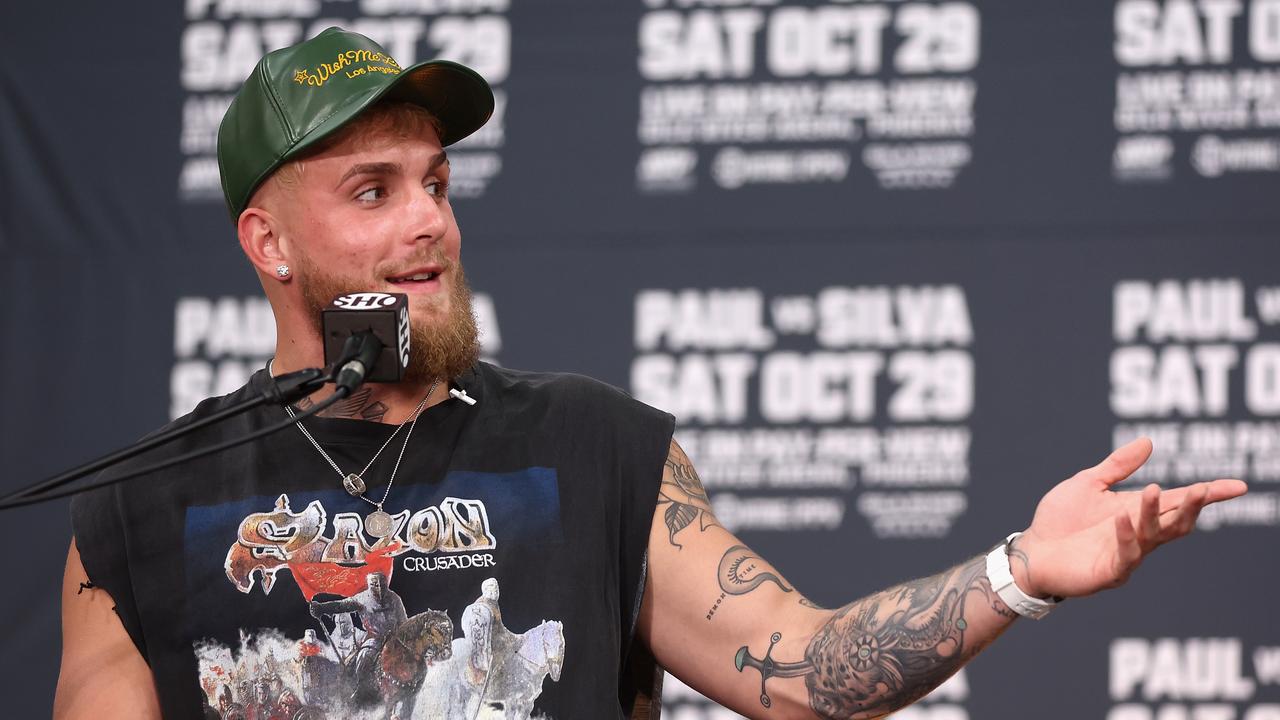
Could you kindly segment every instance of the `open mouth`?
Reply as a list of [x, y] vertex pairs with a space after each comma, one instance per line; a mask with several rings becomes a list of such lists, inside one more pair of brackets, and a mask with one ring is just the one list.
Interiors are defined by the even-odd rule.
[[443, 270], [435, 269], [419, 269], [403, 274], [385, 278], [389, 283], [396, 286], [407, 288], [418, 286], [423, 286], [435, 282], [441, 274]]

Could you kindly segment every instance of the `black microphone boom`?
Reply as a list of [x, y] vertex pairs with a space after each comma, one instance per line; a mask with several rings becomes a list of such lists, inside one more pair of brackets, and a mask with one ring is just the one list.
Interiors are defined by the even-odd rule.
[[[250, 441], [287, 427], [323, 410], [348, 396], [363, 382], [395, 382], [401, 380], [409, 358], [409, 339], [408, 297], [403, 294], [365, 292], [342, 295], [321, 312], [327, 370], [307, 369], [266, 380], [249, 399], [206, 417], [154, 435], [120, 450], [0, 498], [0, 510], [47, 501], [115, 483], [182, 463]], [[264, 404], [288, 405], [320, 389], [327, 380], [338, 383], [333, 395], [285, 421], [262, 428], [257, 431], [116, 476], [103, 478], [73, 489], [59, 489], [75, 480]]]
[[[61, 492], [53, 491], [80, 478], [124, 461], [157, 447], [174, 441], [184, 436], [264, 404], [287, 405], [309, 395], [323, 387], [328, 376], [320, 369], [305, 369], [275, 378], [268, 378], [256, 388], [258, 392], [247, 400], [200, 419], [148, 437], [127, 447], [0, 498], [0, 510], [46, 501], [88, 490], [98, 486], [121, 481], [139, 473], [113, 478], [109, 482], [92, 484]], [[326, 399], [324, 407], [333, 404]], [[309, 416], [310, 411], [301, 417]]]
[[[77, 469], [53, 479], [62, 481], [55, 484], [49, 481], [0, 498], [0, 510], [9, 509], [54, 500], [121, 482], [187, 462], [243, 444], [294, 425], [306, 418], [319, 413], [348, 396], [346, 388], [338, 388], [333, 394], [292, 417], [241, 436], [211, 446], [205, 447], [137, 469], [132, 470], [124, 474], [97, 479], [92, 482], [74, 488], [52, 491], [59, 485], [87, 474], [83, 469]], [[176, 439], [166, 436], [165, 441]]]

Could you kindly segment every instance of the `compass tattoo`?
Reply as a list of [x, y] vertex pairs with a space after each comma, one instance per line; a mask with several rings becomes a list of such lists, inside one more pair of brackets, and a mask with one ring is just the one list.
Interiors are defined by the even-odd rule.
[[966, 608], [985, 606], [1006, 617], [1015, 617], [992, 590], [985, 573], [985, 558], [979, 557], [943, 573], [884, 590], [839, 609], [811, 639], [802, 662], [779, 662], [771, 656], [781, 634], [774, 633], [762, 658], [754, 656], [747, 645], [739, 649], [734, 664], [740, 673], [751, 667], [761, 675], [761, 705], [771, 706], [767, 685], [772, 677], [804, 677], [811, 709], [821, 719], [876, 717], [911, 703], [945, 680], [986, 644], [966, 640]]

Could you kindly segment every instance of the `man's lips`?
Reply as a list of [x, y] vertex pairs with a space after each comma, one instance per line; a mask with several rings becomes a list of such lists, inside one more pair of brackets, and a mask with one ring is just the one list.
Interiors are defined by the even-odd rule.
[[399, 291], [405, 291], [424, 290], [431, 291], [440, 287], [440, 279], [445, 269], [437, 264], [415, 268], [392, 276], [385, 277], [386, 281]]
[[443, 272], [443, 268], [438, 265], [430, 265], [412, 269], [386, 278], [388, 282], [394, 283], [415, 282], [422, 282], [434, 280]]

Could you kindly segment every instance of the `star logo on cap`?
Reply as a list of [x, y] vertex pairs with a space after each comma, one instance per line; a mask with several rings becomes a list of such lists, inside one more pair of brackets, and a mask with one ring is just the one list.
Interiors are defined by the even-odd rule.
[[294, 75], [293, 78], [295, 82], [300, 84], [306, 82], [308, 74], [305, 70], [297, 70]]

